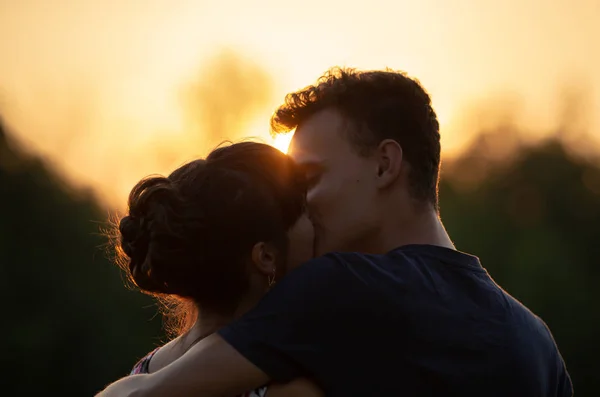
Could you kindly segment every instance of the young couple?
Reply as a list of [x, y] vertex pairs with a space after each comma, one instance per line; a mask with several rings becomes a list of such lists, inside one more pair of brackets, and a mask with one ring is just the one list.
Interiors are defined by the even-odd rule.
[[263, 144], [247, 142], [219, 148], [206, 158], [183, 166], [166, 178], [158, 177], [142, 180], [131, 192], [128, 215], [120, 222], [121, 242], [131, 276], [141, 289], [164, 296], [177, 296], [194, 304], [198, 312], [186, 312], [192, 323], [181, 336], [144, 358], [131, 375], [109, 386], [100, 396], [339, 396], [572, 396], [572, 384], [552, 335], [543, 321], [504, 291], [490, 277], [476, 257], [457, 251], [439, 219], [437, 190], [440, 160], [439, 125], [429, 97], [418, 82], [399, 72], [332, 69], [314, 85], [289, 95], [270, 121], [275, 133], [296, 129], [288, 157]]

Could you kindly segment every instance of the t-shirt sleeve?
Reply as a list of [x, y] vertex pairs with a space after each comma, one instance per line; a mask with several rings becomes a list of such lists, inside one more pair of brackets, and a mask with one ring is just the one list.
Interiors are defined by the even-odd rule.
[[573, 390], [573, 386], [572, 381], [568, 372], [566, 366], [562, 357], [559, 357], [558, 363], [559, 369], [558, 374], [557, 397], [572, 397], [574, 393]]
[[348, 319], [360, 309], [365, 293], [364, 287], [345, 263], [334, 256], [327, 256], [314, 259], [294, 270], [280, 281], [260, 302], [257, 306], [237, 321], [221, 329], [218, 333], [241, 354], [268, 375], [273, 381], [285, 382], [301, 376], [310, 376], [316, 366], [323, 365], [323, 361], [336, 345], [343, 342], [340, 338], [342, 328], [348, 326]]

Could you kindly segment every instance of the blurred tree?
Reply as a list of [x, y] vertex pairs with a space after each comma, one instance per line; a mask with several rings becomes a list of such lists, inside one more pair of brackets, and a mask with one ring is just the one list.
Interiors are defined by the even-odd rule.
[[501, 160], [489, 154], [507, 132], [501, 129], [481, 136], [456, 161], [445, 164], [440, 192], [443, 218], [448, 229], [459, 249], [479, 256], [487, 270], [502, 287], [525, 304], [548, 324], [552, 331], [570, 371], [578, 395], [589, 395], [600, 387], [598, 356], [600, 352], [597, 336], [600, 332], [600, 312], [595, 307], [600, 301], [600, 290], [594, 285], [600, 274], [600, 231], [600, 162], [593, 163], [571, 155], [557, 139], [551, 139], [535, 146], [515, 148], [511, 157]]
[[0, 123], [0, 206], [3, 210], [0, 219], [0, 287], [3, 305], [2, 341], [7, 347], [0, 356], [3, 384], [8, 384], [8, 395], [43, 395], [50, 391], [58, 395], [92, 395], [110, 381], [126, 374], [136, 361], [158, 342], [160, 323], [159, 319], [152, 320], [155, 312], [148, 297], [124, 288], [120, 270], [107, 261], [103, 246], [107, 241], [99, 232], [99, 221], [104, 223], [107, 217], [90, 194], [71, 190], [38, 159], [25, 154], [10, 142]]
[[[270, 112], [269, 107], [272, 99], [273, 83], [271, 77], [265, 68], [254, 59], [232, 50], [223, 50], [212, 58], [199, 71], [192, 81], [188, 83], [182, 93], [182, 108], [187, 131], [197, 138], [199, 147], [208, 148], [206, 154], [225, 139], [235, 141], [244, 137], [244, 133], [255, 116], [263, 111]], [[268, 133], [268, 120], [265, 119], [264, 129], [265, 137]]]

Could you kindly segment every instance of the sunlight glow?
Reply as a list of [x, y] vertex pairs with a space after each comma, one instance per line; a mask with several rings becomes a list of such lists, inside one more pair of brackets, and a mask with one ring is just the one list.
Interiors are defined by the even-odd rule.
[[291, 133], [283, 134], [279, 134], [274, 137], [273, 140], [272, 146], [273, 146], [284, 153], [287, 153], [291, 140], [293, 136], [293, 132], [289, 132]]

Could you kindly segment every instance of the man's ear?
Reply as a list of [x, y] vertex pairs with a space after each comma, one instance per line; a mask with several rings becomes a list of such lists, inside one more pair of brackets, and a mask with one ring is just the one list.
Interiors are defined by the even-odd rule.
[[276, 259], [277, 251], [273, 244], [262, 242], [258, 242], [253, 246], [252, 251], [251, 257], [252, 263], [258, 272], [268, 277], [272, 276], [274, 274], [276, 267]]
[[382, 188], [386, 188], [393, 184], [399, 176], [402, 168], [403, 152], [401, 147], [398, 142], [392, 139], [384, 139], [379, 145], [376, 150], [377, 162], [378, 167], [377, 172], [378, 187]]

